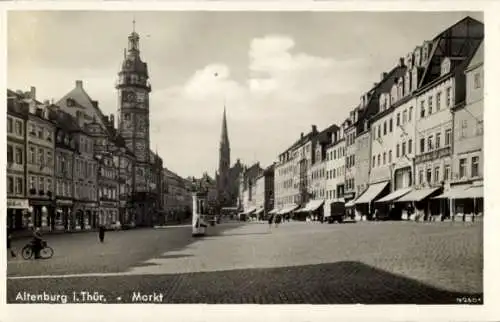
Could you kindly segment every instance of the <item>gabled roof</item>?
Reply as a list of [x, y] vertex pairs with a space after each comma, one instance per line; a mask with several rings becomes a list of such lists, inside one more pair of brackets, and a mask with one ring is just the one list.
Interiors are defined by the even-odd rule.
[[465, 18], [443, 31], [432, 40], [432, 47], [429, 60], [423, 74], [419, 88], [424, 86], [440, 76], [441, 63], [444, 57], [461, 57], [470, 59], [477, 48], [484, 38], [484, 24], [470, 17]]
[[73, 132], [84, 131], [79, 126], [75, 118], [71, 115], [61, 110], [56, 105], [51, 105], [48, 107], [50, 111], [49, 114], [49, 118], [55, 123], [57, 127], [69, 132]]
[[[66, 110], [78, 109], [82, 109], [86, 112], [91, 116], [95, 116], [97, 122], [107, 131], [107, 126], [105, 123], [105, 119], [104, 115], [98, 106], [96, 101], [93, 101], [85, 90], [81, 81], [76, 81], [75, 87], [68, 93], [61, 98], [56, 104], [57, 105]], [[76, 106], [68, 106], [68, 99], [72, 99]]]
[[481, 64], [483, 64], [484, 60], [484, 40], [477, 49], [467, 67], [469, 68], [473, 68]]

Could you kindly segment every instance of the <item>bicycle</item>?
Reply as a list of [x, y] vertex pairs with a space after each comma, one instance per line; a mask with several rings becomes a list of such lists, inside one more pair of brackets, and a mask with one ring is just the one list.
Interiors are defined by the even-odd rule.
[[[49, 259], [53, 256], [54, 252], [54, 250], [49, 246], [48, 246], [46, 241], [43, 241], [41, 247], [40, 253], [40, 257], [43, 259]], [[22, 256], [25, 260], [29, 260], [30, 259], [34, 256], [33, 243], [31, 242], [29, 243], [23, 247], [22, 252]]]

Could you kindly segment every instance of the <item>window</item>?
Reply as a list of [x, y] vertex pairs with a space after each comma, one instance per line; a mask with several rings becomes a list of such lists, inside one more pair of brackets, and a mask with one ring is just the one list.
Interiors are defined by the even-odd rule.
[[23, 136], [24, 133], [23, 128], [23, 124], [20, 120], [16, 120], [15, 123], [15, 133], [19, 136]]
[[433, 98], [434, 97], [430, 96], [428, 98], [428, 113], [429, 115], [432, 114], [433, 110]]
[[44, 159], [44, 150], [41, 148], [40, 147], [38, 152], [39, 158], [39, 163], [41, 166], [45, 166]]
[[337, 156], [337, 152], [335, 149], [333, 152], [333, 159], [336, 160]]
[[16, 164], [23, 164], [23, 153], [22, 148], [18, 147], [16, 147], [15, 152], [15, 158]]
[[459, 160], [459, 177], [462, 178], [466, 176], [467, 159], [463, 158]]
[[52, 191], [52, 183], [51, 179], [47, 178], [47, 191]]
[[481, 86], [481, 80], [480, 76], [481, 76], [479, 72], [478, 72], [474, 74], [474, 89], [479, 89]]
[[7, 121], [7, 129], [8, 133], [13, 133], [13, 119], [9, 117]]
[[392, 150], [389, 150], [388, 161], [390, 164], [392, 161]]
[[428, 168], [426, 174], [426, 179], [427, 183], [431, 183], [432, 181], [432, 169], [430, 168]]
[[400, 126], [400, 113], [397, 113], [396, 124], [396, 126]]
[[408, 118], [409, 123], [412, 119], [413, 109], [413, 107], [410, 107], [409, 109]]
[[378, 137], [379, 139], [381, 136], [381, 127], [379, 124], [377, 129]]
[[30, 189], [31, 189], [35, 190], [36, 188], [36, 177], [32, 176], [30, 178]]
[[47, 166], [51, 167], [53, 162], [52, 152], [51, 151], [47, 151]]
[[43, 127], [38, 127], [38, 137], [39, 139], [43, 139], [44, 130]]
[[465, 120], [462, 120], [461, 125], [461, 131], [460, 136], [461, 138], [465, 138], [467, 135], [467, 120], [463, 119]]
[[23, 178], [17, 177], [16, 180], [16, 194], [21, 195], [24, 193], [23, 184]]
[[406, 142], [403, 142], [402, 145], [402, 156], [405, 156], [406, 154]]
[[428, 138], [428, 151], [432, 151], [434, 149], [433, 142], [433, 138], [434, 137], [430, 136]]
[[383, 128], [383, 134], [386, 135], [387, 133], [387, 125], [386, 121], [384, 121]]
[[420, 153], [424, 153], [425, 151], [425, 140], [426, 139], [422, 138], [420, 140]]
[[439, 167], [435, 167], [434, 172], [434, 182], [437, 183], [439, 182], [440, 176], [439, 178], [440, 172], [440, 171]]
[[423, 171], [424, 170], [420, 170], [419, 173], [419, 183], [422, 184], [424, 182]]
[[7, 145], [7, 159], [8, 163], [13, 163], [14, 161], [14, 150], [12, 145]]
[[389, 132], [392, 132], [393, 130], [393, 122], [392, 117], [389, 121]]
[[445, 146], [447, 146], [451, 145], [451, 138], [452, 132], [451, 134], [451, 129], [446, 129], [445, 134]]
[[477, 122], [476, 134], [479, 135], [483, 135], [483, 120], [481, 120]]
[[386, 152], [384, 152], [383, 155], [383, 163], [385, 166], [386, 162]]
[[45, 179], [44, 177], [40, 177], [39, 180], [39, 191], [45, 191]]
[[425, 102], [423, 101], [421, 101], [420, 113], [420, 117], [423, 118], [425, 117]]
[[448, 87], [446, 90], [446, 107], [450, 107], [451, 105], [451, 87]]
[[436, 96], [436, 112], [440, 111], [441, 103], [441, 97], [442, 93], [440, 92], [438, 92]]
[[402, 112], [404, 113], [403, 114], [402, 119], [403, 125], [407, 123], [407, 110], [406, 110]]
[[400, 154], [400, 146], [401, 145], [397, 144], [396, 149], [396, 158], [399, 158]]
[[448, 180], [451, 179], [451, 169], [450, 165], [446, 165], [444, 169], [444, 180]]
[[408, 142], [408, 154], [411, 154], [412, 152], [412, 140], [411, 138]]
[[381, 158], [380, 154], [378, 154], [377, 159], [377, 165], [380, 166], [381, 162]]
[[14, 181], [13, 177], [10, 177], [10, 175], [7, 179], [7, 190], [8, 194], [13, 194], [14, 192]]
[[376, 163], [376, 158], [374, 155], [372, 158], [372, 167], [375, 167]]
[[477, 156], [473, 156], [471, 162], [471, 177], [478, 177], [479, 175], [479, 157]]
[[130, 121], [131, 119], [131, 117], [129, 113], [126, 113], [124, 114], [124, 118], [126, 121]]
[[440, 139], [441, 133], [437, 132], [439, 133], [436, 133], [436, 140], [435, 145], [436, 149], [439, 149], [440, 147]]

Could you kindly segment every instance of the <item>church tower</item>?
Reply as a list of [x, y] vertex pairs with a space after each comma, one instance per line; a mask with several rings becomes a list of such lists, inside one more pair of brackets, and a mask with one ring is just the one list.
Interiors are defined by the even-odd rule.
[[139, 36], [135, 29], [135, 20], [133, 20], [133, 32], [128, 36], [128, 48], [124, 50], [124, 59], [118, 77], [118, 81], [116, 85], [118, 92], [118, 132], [124, 138], [127, 148], [135, 154], [136, 160], [134, 179], [134, 188], [136, 192], [147, 191], [148, 187], [147, 179], [151, 171], [150, 148], [149, 98], [149, 94], [151, 91], [149, 80], [147, 64], [141, 60], [139, 46]]
[[221, 135], [219, 151], [219, 161], [218, 180], [217, 184], [218, 188], [218, 199], [219, 203], [222, 207], [227, 206], [231, 206], [230, 185], [230, 146], [227, 127], [226, 113], [226, 109], [224, 105]]

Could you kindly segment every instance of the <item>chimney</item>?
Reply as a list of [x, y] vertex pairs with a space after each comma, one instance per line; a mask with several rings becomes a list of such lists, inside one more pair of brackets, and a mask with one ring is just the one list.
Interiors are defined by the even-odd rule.
[[405, 61], [404, 57], [400, 57], [399, 60], [399, 65], [400, 67], [404, 67], [405, 65]]
[[301, 131], [300, 138], [303, 139], [304, 135], [303, 131], [302, 133]]
[[387, 77], [387, 73], [386, 72], [382, 72], [384, 73], [381, 73], [381, 81], [382, 81]]
[[114, 119], [114, 114], [110, 114], [109, 119], [110, 124], [114, 129], [115, 124]]
[[30, 98], [34, 100], [36, 100], [36, 87], [32, 86], [31, 85], [30, 92]]
[[317, 133], [317, 126], [316, 125], [312, 125], [312, 131], [313, 133]]
[[75, 84], [77, 88], [79, 88], [83, 89], [83, 84], [82, 80], [76, 80]]

